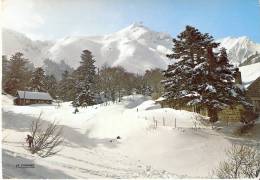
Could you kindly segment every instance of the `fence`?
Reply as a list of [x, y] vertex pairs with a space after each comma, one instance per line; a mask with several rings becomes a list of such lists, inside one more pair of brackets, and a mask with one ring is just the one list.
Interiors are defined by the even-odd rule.
[[181, 128], [196, 128], [194, 129], [200, 128], [203, 126], [199, 119], [196, 117], [195, 116], [195, 115], [186, 120], [182, 120], [176, 116], [169, 114], [168, 116], [167, 114], [163, 116], [159, 115], [145, 114], [147, 115], [138, 115], [137, 117], [151, 122], [153, 128], [155, 129], [158, 127], [164, 127]]

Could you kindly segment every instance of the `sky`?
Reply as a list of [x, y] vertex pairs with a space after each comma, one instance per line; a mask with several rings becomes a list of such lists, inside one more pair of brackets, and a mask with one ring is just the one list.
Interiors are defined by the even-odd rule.
[[150, 29], [160, 32], [166, 32], [170, 34], [174, 37], [182, 31], [186, 25], [191, 25], [196, 27], [202, 32], [207, 32], [217, 39], [229, 36], [236, 37], [243, 36], [247, 36], [254, 41], [260, 43], [260, 0], [2, 0], [2, 26], [14, 30], [24, 33], [32, 39], [49, 40], [63, 38], [67, 36], [78, 35], [92, 36], [93, 35], [102, 35], [114, 32], [126, 27], [135, 22], [141, 22]]

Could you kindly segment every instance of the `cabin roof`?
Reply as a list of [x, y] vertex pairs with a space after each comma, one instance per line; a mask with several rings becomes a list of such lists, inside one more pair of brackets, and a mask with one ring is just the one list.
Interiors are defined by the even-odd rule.
[[50, 95], [49, 93], [45, 92], [40, 92], [24, 91], [17, 91], [17, 97], [23, 99], [30, 99], [45, 100], [53, 100], [53, 99]]
[[247, 95], [250, 97], [260, 97], [260, 76], [254, 81], [253, 82], [247, 89]]

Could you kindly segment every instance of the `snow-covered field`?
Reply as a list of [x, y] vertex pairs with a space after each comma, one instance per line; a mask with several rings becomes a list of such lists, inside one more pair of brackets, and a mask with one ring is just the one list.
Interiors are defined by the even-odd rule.
[[[55, 105], [41, 105], [19, 106], [13, 105], [11, 96], [2, 95], [3, 127], [3, 176], [7, 178], [138, 178], [162, 178], [201, 177], [209, 177], [211, 172], [217, 165], [219, 161], [225, 158], [224, 150], [229, 147], [231, 143], [230, 139], [218, 132], [212, 130], [210, 126], [206, 126], [196, 120], [194, 113], [166, 108], [162, 108], [153, 101], [148, 98], [138, 95], [129, 96], [124, 98], [122, 102], [115, 104], [111, 103], [109, 106], [97, 105], [86, 108], [80, 108], [77, 114], [73, 113], [74, 109], [69, 102], [62, 103], [60, 109]], [[25, 148], [25, 137], [28, 132], [32, 120], [36, 119], [41, 113], [43, 122], [51, 122], [56, 119], [63, 128], [63, 135], [65, 142], [60, 153], [52, 157], [43, 158], [30, 154]], [[16, 164], [34, 164], [35, 168], [16, 168]], [[119, 135], [122, 139], [109, 142], [114, 139]], [[195, 125], [200, 128], [194, 128]]]

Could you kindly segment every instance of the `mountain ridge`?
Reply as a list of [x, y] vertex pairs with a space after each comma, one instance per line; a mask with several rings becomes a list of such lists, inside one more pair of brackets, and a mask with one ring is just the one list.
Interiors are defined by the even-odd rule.
[[[93, 54], [96, 59], [96, 64], [99, 68], [104, 65], [113, 66], [123, 66], [127, 71], [137, 73], [142, 73], [147, 69], [158, 68], [165, 69], [170, 62], [165, 55], [171, 52], [172, 46], [172, 37], [170, 34], [163, 32], [158, 32], [151, 30], [147, 27], [139, 23], [135, 23], [116, 32], [101, 36], [68, 36], [55, 41], [33, 41], [24, 34], [8, 29], [3, 29], [3, 54], [10, 56], [15, 52], [19, 51], [25, 54], [25, 56], [37, 66], [42, 66], [44, 59], [49, 58], [56, 62], [63, 60], [72, 67], [75, 68], [79, 65], [81, 51], [88, 48]], [[231, 62], [237, 66], [245, 61], [246, 59], [257, 51], [260, 52], [260, 44], [255, 43], [245, 36], [236, 38], [230, 37], [223, 38], [216, 41], [221, 43], [221, 47], [226, 47]]]

